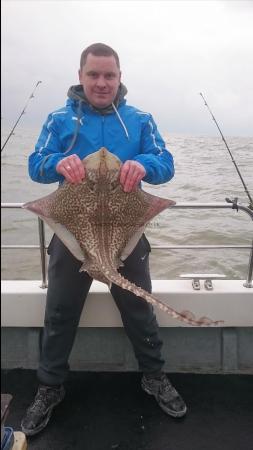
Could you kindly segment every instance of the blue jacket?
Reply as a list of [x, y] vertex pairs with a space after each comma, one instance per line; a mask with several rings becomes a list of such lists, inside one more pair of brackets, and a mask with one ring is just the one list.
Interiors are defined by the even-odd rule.
[[160, 184], [169, 181], [174, 175], [173, 157], [166, 148], [163, 140], [151, 115], [126, 104], [124, 96], [127, 91], [125, 87], [121, 84], [117, 102], [104, 110], [97, 110], [90, 105], [84, 96], [82, 86], [72, 86], [69, 91], [66, 106], [50, 114], [43, 127], [34, 151], [29, 158], [29, 175], [36, 182], [45, 183], [62, 182], [64, 177], [56, 172], [56, 164], [66, 156], [76, 153], [81, 159], [105, 146], [123, 162], [127, 160], [135, 160], [142, 164], [146, 170], [145, 183]]

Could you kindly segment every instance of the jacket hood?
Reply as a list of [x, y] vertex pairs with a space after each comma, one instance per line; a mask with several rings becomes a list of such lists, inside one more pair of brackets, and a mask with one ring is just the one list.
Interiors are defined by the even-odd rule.
[[[69, 88], [67, 96], [72, 100], [78, 101], [80, 103], [78, 104], [83, 103], [88, 105], [93, 109], [101, 113], [102, 114], [106, 114], [110, 113], [114, 111], [112, 104], [104, 108], [96, 108], [92, 105], [91, 105], [84, 92], [83, 87], [82, 85], [74, 85]], [[124, 101], [125, 101], [124, 98], [127, 93], [127, 89], [123, 83], [120, 83], [118, 91], [115, 99], [113, 103], [116, 108]]]
[[88, 106], [88, 107], [102, 115], [106, 115], [108, 114], [115, 113], [123, 128], [128, 139], [129, 139], [129, 135], [125, 125], [117, 109], [120, 104], [125, 103], [124, 97], [127, 93], [127, 89], [121, 82], [118, 90], [115, 100], [109, 105], [105, 108], [96, 108], [92, 105], [90, 103], [85, 95], [82, 85], [75, 85], [70, 87], [68, 91], [68, 95], [69, 99], [66, 103], [73, 101], [78, 103], [77, 112], [77, 117], [76, 128], [71, 142], [67, 150], [63, 153], [65, 154], [71, 151], [76, 141], [78, 135], [80, 124], [82, 124], [82, 118], [81, 120], [82, 112], [82, 105], [84, 104]]

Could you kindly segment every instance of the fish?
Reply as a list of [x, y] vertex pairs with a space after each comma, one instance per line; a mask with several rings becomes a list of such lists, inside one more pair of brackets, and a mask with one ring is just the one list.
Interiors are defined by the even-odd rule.
[[131, 192], [124, 192], [119, 180], [119, 175], [122, 164], [121, 159], [103, 147], [81, 160], [85, 168], [85, 178], [79, 183], [74, 184], [64, 180], [54, 192], [39, 199], [25, 203], [22, 207], [38, 216], [49, 225], [54, 232], [74, 256], [74, 257], [82, 262], [80, 270], [86, 272], [94, 279], [106, 284], [110, 287], [113, 283], [132, 293], [168, 314], [175, 319], [194, 326], [202, 326], [217, 325], [222, 321], [214, 321], [206, 317], [196, 319], [194, 314], [189, 311], [178, 312], [140, 287], [131, 282], [121, 275], [118, 270], [120, 266], [124, 265], [124, 261], [132, 252], [150, 221], [162, 211], [175, 205], [175, 201], [153, 195], [145, 191], [139, 186]]

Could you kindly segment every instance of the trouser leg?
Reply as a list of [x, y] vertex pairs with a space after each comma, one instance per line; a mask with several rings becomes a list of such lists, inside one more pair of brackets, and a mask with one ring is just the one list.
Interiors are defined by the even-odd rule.
[[50, 259], [48, 273], [48, 287], [44, 327], [41, 343], [41, 353], [39, 366], [37, 374], [40, 382], [47, 385], [55, 385], [63, 383], [67, 376], [69, 368], [68, 361], [69, 357], [74, 341], [84, 303], [93, 279], [87, 273], [79, 272], [82, 263], [74, 257], [55, 235], [49, 247]]
[[[161, 354], [162, 341], [159, 336], [159, 329], [152, 305], [128, 291], [112, 284], [111, 292], [120, 311], [123, 324], [127, 334], [131, 342], [141, 371], [148, 373], [160, 371], [164, 364]], [[118, 270], [125, 278], [151, 293], [151, 282], [149, 268], [149, 260], [150, 246], [144, 234], [134, 250], [124, 262], [124, 266]]]

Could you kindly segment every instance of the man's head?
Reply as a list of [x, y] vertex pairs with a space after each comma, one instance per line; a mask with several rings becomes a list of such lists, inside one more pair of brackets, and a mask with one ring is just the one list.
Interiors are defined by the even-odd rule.
[[110, 47], [101, 43], [96, 43], [86, 48], [81, 55], [79, 75], [80, 84], [83, 86], [84, 92], [89, 102], [96, 108], [104, 108], [110, 105], [114, 101], [117, 94], [120, 83], [121, 76], [119, 58], [116, 52]]

